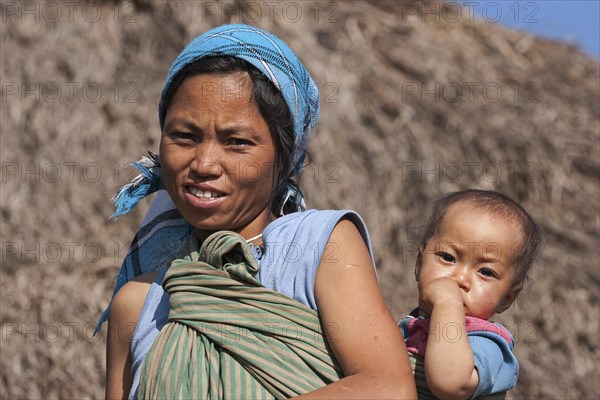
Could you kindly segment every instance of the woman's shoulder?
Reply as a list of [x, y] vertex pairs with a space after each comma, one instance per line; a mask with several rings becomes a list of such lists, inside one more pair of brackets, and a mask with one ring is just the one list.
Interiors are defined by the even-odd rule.
[[137, 322], [142, 309], [151, 286], [159, 272], [148, 272], [140, 275], [123, 285], [115, 295], [111, 303], [109, 316], [109, 320], [125, 323]]
[[281, 251], [286, 252], [293, 251], [297, 252], [301, 250], [305, 252], [317, 249], [320, 254], [315, 254], [317, 260], [320, 260], [322, 253], [329, 242], [334, 229], [339, 226], [338, 233], [346, 233], [351, 229], [356, 228], [371, 253], [370, 239], [366, 225], [358, 213], [352, 210], [320, 210], [310, 209], [304, 211], [288, 214], [277, 219], [266, 228], [263, 235], [263, 240], [269, 248], [279, 243]]
[[304, 218], [308, 217], [313, 218], [327, 216], [341, 215], [342, 216], [346, 214], [353, 215], [359, 215], [356, 211], [348, 209], [305, 209], [307, 210], [291, 213], [286, 215], [280, 218], [288, 218], [292, 219], [299, 218]]
[[296, 212], [280, 217], [270, 224], [265, 230], [265, 236], [267, 236], [273, 231], [284, 231], [293, 228], [307, 230], [305, 229], [315, 228], [325, 229], [331, 232], [335, 226], [342, 220], [347, 219], [354, 223], [361, 232], [367, 230], [363, 220], [357, 212], [352, 210], [336, 210], [332, 209], [324, 210], [309, 209], [304, 211]]
[[316, 234], [321, 236], [320, 240], [325, 242], [329, 241], [331, 235], [336, 229], [338, 234], [344, 234], [355, 227], [370, 251], [371, 249], [370, 239], [366, 223], [356, 211], [347, 209], [334, 210], [336, 209], [320, 210], [311, 209], [298, 213], [293, 217], [300, 231]]
[[266, 228], [263, 234], [264, 252], [260, 257], [260, 266], [258, 278], [263, 285], [286, 295], [316, 310], [317, 306], [314, 294], [314, 284], [317, 271], [322, 262], [335, 260], [339, 252], [346, 250], [340, 248], [331, 237], [337, 226], [336, 234], [344, 238], [353, 231], [359, 230], [360, 236], [354, 234], [353, 238], [361, 238], [372, 255], [370, 243], [366, 227], [360, 217], [356, 212], [348, 210], [310, 210], [288, 214], [277, 219]]

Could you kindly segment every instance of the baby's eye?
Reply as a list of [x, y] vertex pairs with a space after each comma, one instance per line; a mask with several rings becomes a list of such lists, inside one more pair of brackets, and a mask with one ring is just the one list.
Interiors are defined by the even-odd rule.
[[451, 263], [455, 262], [455, 257], [448, 253], [444, 252], [440, 252], [439, 254], [438, 252], [438, 257], [440, 257], [443, 261]]
[[488, 268], [484, 268], [480, 269], [479, 273], [486, 277], [496, 277], [496, 275], [494, 271]]

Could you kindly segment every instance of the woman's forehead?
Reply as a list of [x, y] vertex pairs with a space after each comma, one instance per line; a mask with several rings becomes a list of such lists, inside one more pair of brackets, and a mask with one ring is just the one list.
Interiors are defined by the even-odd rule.
[[252, 80], [247, 72], [241, 71], [236, 72], [215, 74], [211, 73], [207, 74], [204, 73], [191, 75], [185, 78], [181, 83], [174, 94], [173, 98], [166, 111], [168, 113], [170, 108], [176, 103], [204, 103], [208, 102], [215, 103], [255, 103], [252, 92], [253, 88]]

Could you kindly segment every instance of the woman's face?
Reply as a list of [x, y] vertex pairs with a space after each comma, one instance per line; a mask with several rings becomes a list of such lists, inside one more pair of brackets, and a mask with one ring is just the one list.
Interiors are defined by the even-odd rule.
[[162, 177], [167, 191], [186, 220], [197, 229], [200, 236], [219, 230], [233, 230], [247, 238], [259, 234], [274, 217], [269, 210], [274, 188], [276, 148], [267, 123], [261, 115], [257, 106], [252, 100], [252, 81], [245, 71], [227, 74], [204, 74], [188, 77], [179, 86], [166, 112], [160, 147]]

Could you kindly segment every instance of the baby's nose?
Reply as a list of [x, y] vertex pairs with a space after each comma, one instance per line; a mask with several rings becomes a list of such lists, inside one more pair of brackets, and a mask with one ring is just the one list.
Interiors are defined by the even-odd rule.
[[468, 291], [470, 287], [470, 276], [467, 268], [463, 268], [459, 267], [455, 269], [453, 277], [458, 284], [461, 289]]

